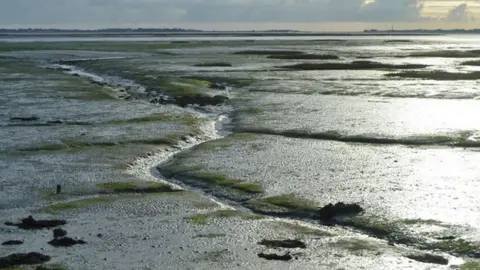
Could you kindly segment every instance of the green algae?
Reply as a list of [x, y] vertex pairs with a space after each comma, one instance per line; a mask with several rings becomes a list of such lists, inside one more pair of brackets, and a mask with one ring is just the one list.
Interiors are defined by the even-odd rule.
[[183, 180], [189, 184], [204, 186], [205, 185], [214, 185], [228, 188], [242, 192], [246, 193], [255, 194], [262, 193], [262, 188], [260, 184], [256, 183], [246, 182], [241, 180], [229, 178], [227, 175], [217, 173], [202, 171], [190, 171], [185, 173], [180, 176], [188, 178]]
[[237, 78], [229, 77], [209, 76], [190, 76], [186, 77], [181, 77], [184, 79], [189, 79], [202, 81], [206, 81], [210, 84], [226, 84], [230, 86], [233, 86], [237, 88], [240, 88], [248, 86], [252, 84], [256, 81], [255, 79], [247, 78]]
[[72, 153], [76, 153], [81, 151], [95, 149], [101, 149], [108, 148], [116, 146], [120, 146], [136, 144], [142, 145], [156, 145], [154, 146], [163, 145], [170, 146], [174, 145], [185, 137], [185, 135], [179, 134], [172, 134], [165, 137], [155, 138], [133, 139], [129, 140], [117, 141], [116, 140], [110, 141], [88, 141], [83, 138], [79, 137], [70, 138], [64, 139], [59, 143], [51, 143], [34, 145], [18, 149], [18, 152], [34, 152], [38, 154], [46, 152], [57, 151], [64, 151]]
[[300, 214], [305, 214], [309, 213], [311, 214], [315, 213], [318, 209], [315, 203], [309, 200], [303, 199], [293, 194], [286, 194], [282, 195], [249, 200], [246, 204], [249, 208], [255, 211], [266, 212], [284, 211], [293, 212], [297, 212]]
[[349, 63], [301, 63], [292, 65], [282, 66], [281, 68], [296, 70], [358, 70], [384, 69], [418, 69], [427, 67], [427, 65], [417, 64], [387, 64], [378, 62], [366, 61], [354, 61]]
[[114, 197], [106, 197], [103, 196], [99, 197], [91, 198], [79, 200], [65, 203], [60, 203], [49, 205], [40, 209], [40, 211], [54, 214], [59, 212], [68, 211], [87, 208], [92, 206], [99, 205], [107, 204], [113, 202], [118, 198]]
[[384, 76], [391, 77], [407, 78], [418, 79], [441, 80], [476, 80], [480, 79], [480, 72], [477, 71], [468, 73], [449, 72], [445, 71], [404, 71], [406, 72], [392, 73], [387, 74]]
[[411, 254], [404, 256], [406, 257], [412, 260], [413, 260], [424, 263], [436, 264], [443, 265], [447, 265], [449, 260], [441, 256], [432, 254], [424, 253], [422, 254]]
[[246, 108], [239, 110], [239, 113], [248, 114], [259, 114], [264, 112], [264, 110], [259, 108], [255, 108], [251, 107], [253, 108]]
[[447, 240], [439, 241], [423, 244], [423, 248], [431, 250], [436, 250], [444, 252], [451, 254], [463, 256], [469, 256], [474, 257], [478, 256], [478, 252], [480, 249], [480, 243], [471, 242], [467, 240], [461, 239], [449, 239]]
[[437, 51], [417, 52], [415, 52], [410, 54], [410, 57], [436, 57], [455, 58], [469, 58], [480, 57], [480, 50], [468, 50], [464, 51], [456, 50], [441, 50]]
[[300, 235], [310, 236], [329, 237], [333, 236], [334, 235], [330, 233], [319, 229], [306, 226], [300, 224], [281, 221], [277, 222], [275, 222], [275, 224], [280, 226], [282, 229], [286, 229]]
[[470, 261], [465, 263], [461, 266], [460, 270], [480, 270], [480, 262], [476, 261]]
[[418, 219], [404, 219], [406, 220], [401, 220], [400, 222], [407, 225], [442, 225], [442, 222], [436, 220], [428, 219], [430, 220]]
[[179, 78], [178, 81], [181, 82], [185, 83], [202, 87], [209, 87], [210, 84], [211, 83], [205, 80], [201, 80], [188, 78]]
[[361, 135], [346, 135], [336, 131], [314, 132], [299, 129], [293, 130], [275, 130], [267, 128], [245, 128], [237, 130], [239, 132], [268, 135], [274, 135], [302, 139], [308, 139], [329, 140], [350, 143], [378, 144], [391, 145], [410, 145], [414, 146], [429, 145], [439, 145], [461, 147], [470, 147], [468, 148], [480, 147], [480, 143], [475, 141], [468, 140], [468, 139], [472, 133], [471, 131], [465, 131], [442, 135], [417, 135], [401, 137], [394, 137], [390, 138], [381, 136], [375, 137], [375, 134]]
[[194, 65], [194, 66], [199, 67], [231, 67], [232, 65], [231, 63], [225, 62], [206, 62], [204, 63], [199, 63]]
[[64, 265], [60, 264], [49, 264], [45, 265], [41, 265], [34, 269], [36, 270], [68, 270], [68, 267]]
[[224, 237], [227, 235], [223, 233], [209, 233], [207, 234], [199, 234], [194, 237], [195, 238], [217, 238]]
[[152, 193], [173, 192], [177, 192], [171, 186], [165, 183], [143, 183], [121, 182], [109, 182], [105, 183], [97, 184], [97, 188], [114, 191], [112, 192], [117, 193]]
[[184, 124], [188, 126], [195, 126], [199, 124], [201, 118], [191, 115], [173, 115], [157, 113], [145, 116], [131, 119], [121, 120], [116, 120], [105, 123], [110, 125], [129, 124], [142, 123], [153, 122], [176, 122]]
[[266, 58], [272, 59], [289, 60], [335, 60], [339, 59], [339, 57], [335, 55], [329, 55], [323, 54], [325, 55], [313, 54], [289, 54], [281, 55], [283, 54], [278, 55], [274, 54], [276, 55], [270, 55]]
[[471, 66], [480, 66], [480, 60], [473, 60], [471, 61], [466, 61], [462, 63], [462, 65]]
[[225, 218], [233, 218], [238, 217], [243, 219], [244, 220], [256, 220], [263, 219], [264, 217], [260, 215], [256, 215], [239, 211], [235, 210], [219, 210], [217, 211], [200, 214], [194, 215], [189, 218], [190, 222], [200, 225], [207, 225], [209, 220], [213, 220]]
[[212, 152], [232, 147], [235, 143], [244, 142], [253, 140], [259, 136], [257, 134], [241, 133], [236, 133], [234, 134], [221, 139], [209, 141], [196, 146], [195, 149], [197, 151], [208, 152]]
[[347, 250], [348, 251], [355, 255], [360, 256], [364, 254], [364, 252], [371, 252], [375, 251], [379, 249], [379, 245], [371, 241], [365, 240], [366, 239], [350, 238], [342, 238], [344, 239], [340, 239], [333, 243], [330, 243], [330, 246]]
[[301, 51], [285, 50], [243, 50], [245, 51], [240, 51], [234, 52], [234, 54], [245, 55], [302, 55], [305, 53]]
[[256, 183], [250, 183], [242, 182], [240, 183], [236, 183], [231, 186], [234, 189], [247, 193], [258, 194], [263, 192], [262, 186], [260, 184]]

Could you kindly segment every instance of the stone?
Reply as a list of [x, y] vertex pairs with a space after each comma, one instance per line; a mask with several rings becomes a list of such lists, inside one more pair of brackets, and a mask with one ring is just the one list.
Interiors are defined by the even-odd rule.
[[220, 83], [211, 83], [209, 86], [209, 88], [221, 90], [226, 90], [227, 86], [226, 84]]
[[23, 219], [22, 218], [21, 223], [10, 223], [12, 222], [4, 223], [8, 226], [15, 226], [22, 229], [29, 230], [33, 230], [44, 229], [53, 228], [64, 225], [67, 223], [65, 220], [36, 220], [31, 216], [28, 217]]
[[441, 256], [432, 254], [424, 253], [426, 254], [412, 254], [405, 256], [409, 259], [424, 263], [438, 264], [441, 265], [448, 265], [449, 261], [449, 260]]
[[61, 124], [66, 123], [62, 120], [50, 120], [52, 121], [47, 121], [47, 124]]
[[67, 235], [67, 231], [61, 228], [57, 228], [53, 230], [53, 234], [54, 238], [58, 238], [63, 237]]
[[0, 257], [0, 269], [16, 267], [16, 266], [25, 265], [32, 265], [45, 263], [49, 261], [50, 261], [51, 257], [49, 256], [34, 252], [30, 253], [18, 253], [6, 256], [7, 257]]
[[15, 121], [38, 121], [39, 119], [39, 117], [35, 116], [26, 116], [24, 117], [14, 117], [10, 118], [10, 120]]
[[58, 238], [54, 239], [47, 243], [55, 247], [70, 247], [79, 244], [84, 245], [82, 244], [86, 244], [86, 242], [82, 240], [76, 240], [69, 237], [61, 237], [63, 238]]
[[333, 205], [334, 204], [329, 204], [322, 208], [318, 211], [316, 213], [316, 217], [321, 220], [324, 221], [330, 221], [336, 217], [339, 216], [352, 215], [356, 215], [364, 211], [362, 207], [357, 204], [346, 204], [342, 202], [340, 202]]
[[258, 257], [268, 260], [275, 260], [284, 261], [288, 261], [292, 260], [292, 255], [291, 257], [290, 253], [287, 253], [283, 255], [279, 255], [274, 253], [269, 254], [265, 253], [260, 253], [259, 252]]
[[6, 246], [19, 245], [21, 245], [25, 242], [18, 240], [12, 240], [4, 242], [0, 245]]
[[257, 244], [262, 245], [272, 248], [300, 248], [305, 249], [307, 245], [303, 242], [299, 240], [268, 240], [264, 239]]

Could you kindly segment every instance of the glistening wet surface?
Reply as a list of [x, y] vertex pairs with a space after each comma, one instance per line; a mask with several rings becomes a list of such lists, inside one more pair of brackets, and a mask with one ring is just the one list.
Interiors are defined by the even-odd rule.
[[[0, 240], [24, 240], [24, 245], [0, 247], [1, 253], [40, 252], [52, 257], [49, 263], [70, 269], [479, 269], [480, 246], [479, 149], [478, 99], [480, 76], [477, 60], [480, 56], [475, 37], [440, 36], [392, 38], [365, 36], [279, 39], [253, 37], [229, 39], [202, 38], [182, 41], [163, 39], [98, 40], [46, 39], [39, 42], [12, 40], [0, 44], [0, 180], [0, 212], [3, 222], [16, 222], [32, 214], [35, 218], [66, 219], [68, 236], [82, 238], [88, 244], [62, 249], [47, 245], [53, 236], [50, 230], [26, 231], [10, 226], [0, 226]], [[360, 205], [364, 212], [329, 219], [321, 218], [319, 208], [337, 202]], [[277, 248], [258, 244], [262, 239], [273, 240], [299, 239], [307, 248]], [[56, 194], [56, 185], [61, 185], [61, 194]]]

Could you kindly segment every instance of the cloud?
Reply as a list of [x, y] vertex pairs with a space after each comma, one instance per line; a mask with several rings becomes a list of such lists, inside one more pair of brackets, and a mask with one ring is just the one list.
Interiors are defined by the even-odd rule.
[[447, 21], [456, 21], [454, 22], [468, 21], [470, 20], [468, 11], [468, 7], [467, 4], [461, 4], [450, 10], [446, 18]]
[[403, 21], [422, 20], [422, 12], [423, 6], [419, 0], [377, 0], [367, 4], [361, 9], [361, 13], [363, 17], [363, 21]]
[[[288, 22], [384, 22], [421, 21], [423, 5], [419, 0], [42, 0], [6, 0], [0, 2], [0, 25], [55, 25], [59, 27], [66, 25], [98, 27], [110, 27], [130, 25], [152, 25], [166, 23], [187, 23], [256, 22], [260, 23], [273, 22], [283, 23]], [[452, 11], [452, 18], [458, 18], [461, 14], [461, 8], [456, 11]]]

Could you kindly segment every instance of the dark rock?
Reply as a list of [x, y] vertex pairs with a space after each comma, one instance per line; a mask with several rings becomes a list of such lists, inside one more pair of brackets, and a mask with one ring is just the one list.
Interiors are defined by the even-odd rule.
[[437, 237], [434, 239], [441, 240], [454, 240], [458, 237], [452, 236], [439, 236], [441, 237]]
[[317, 218], [323, 221], [329, 221], [338, 216], [352, 215], [356, 215], [364, 211], [362, 207], [357, 204], [346, 204], [342, 202], [340, 202], [334, 205], [333, 204], [329, 204], [319, 210], [316, 214]]
[[65, 122], [62, 120], [50, 120], [52, 121], [47, 121], [47, 124], [62, 124]]
[[51, 257], [49, 256], [34, 252], [30, 253], [20, 253], [14, 254], [4, 257], [0, 257], [0, 269], [9, 268], [18, 266], [23, 265], [30, 265], [41, 264], [50, 261]]
[[258, 244], [266, 246], [272, 248], [300, 248], [304, 249], [306, 248], [306, 244], [303, 242], [299, 240], [269, 240], [263, 239], [263, 240], [258, 243]]
[[57, 238], [47, 243], [55, 247], [70, 247], [79, 244], [86, 244], [86, 242], [82, 240], [76, 240], [69, 237], [64, 237], [60, 238]]
[[173, 103], [178, 105], [184, 107], [195, 104], [201, 106], [206, 106], [211, 105], [213, 106], [223, 104], [227, 99], [228, 101], [228, 97], [223, 96], [219, 95], [214, 96], [210, 96], [202, 94], [196, 94], [198, 95], [186, 96], [181, 96], [175, 97], [175, 99]]
[[229, 98], [225, 96], [219, 95], [215, 95], [212, 99], [215, 104], [220, 104], [225, 102], [229, 100]]
[[0, 245], [7, 246], [16, 245], [20, 245], [24, 243], [23, 241], [17, 240], [11, 240], [9, 241], [4, 242]]
[[15, 121], [38, 121], [39, 119], [39, 117], [35, 116], [30, 116], [28, 117], [14, 117], [10, 118], [10, 120]]
[[66, 268], [62, 265], [40, 265], [42, 266], [38, 266], [34, 269], [37, 270], [65, 270]]
[[63, 237], [67, 235], [67, 231], [61, 228], [57, 228], [53, 230], [53, 234], [54, 238], [59, 238]]
[[426, 253], [424, 254], [415, 254], [407, 255], [406, 257], [413, 260], [424, 263], [438, 264], [441, 265], [448, 265], [449, 261], [445, 258], [441, 256]]
[[273, 260], [288, 261], [292, 260], [292, 255], [291, 257], [290, 253], [287, 253], [283, 255], [273, 254], [275, 253], [269, 254], [264, 253], [260, 253], [259, 252], [258, 257], [263, 258], [267, 260]]
[[98, 238], [102, 238], [103, 236], [103, 235], [99, 233], [98, 235], [97, 233], [97, 236]]
[[227, 89], [227, 85], [222, 83], [211, 83], [209, 86], [209, 88], [221, 90], [225, 90]]
[[21, 223], [17, 223], [17, 224], [9, 222], [8, 224], [4, 223], [9, 226], [15, 226], [22, 229], [28, 230], [32, 230], [50, 228], [54, 228], [59, 226], [64, 225], [67, 223], [65, 220], [36, 220], [31, 216], [28, 217], [21, 220]]

